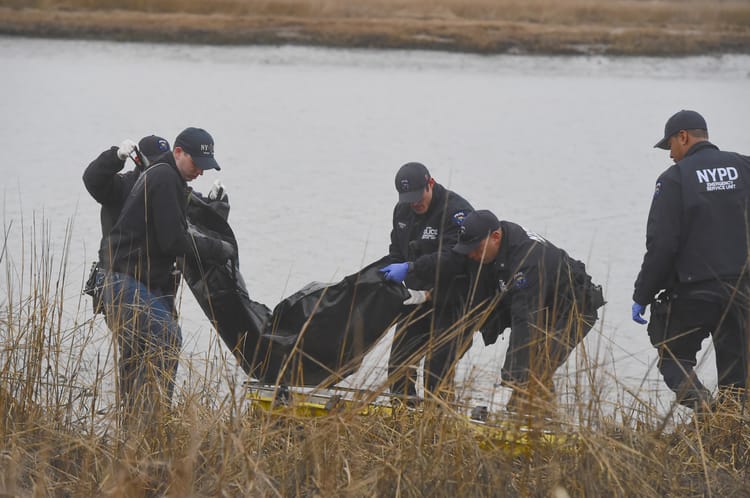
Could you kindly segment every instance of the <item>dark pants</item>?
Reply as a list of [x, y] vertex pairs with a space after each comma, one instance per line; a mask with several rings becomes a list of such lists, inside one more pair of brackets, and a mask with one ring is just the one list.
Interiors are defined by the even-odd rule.
[[147, 425], [154, 421], [159, 411], [170, 407], [182, 341], [181, 330], [175, 318], [173, 297], [150, 290], [141, 282], [129, 275], [112, 272], [105, 280], [103, 298], [107, 323], [115, 338], [119, 352], [117, 385], [124, 416], [126, 421], [134, 415]]
[[471, 344], [472, 331], [453, 326], [458, 316], [458, 310], [445, 310], [421, 306], [415, 310], [411, 320], [407, 319], [397, 325], [389, 359], [388, 372], [391, 384], [390, 391], [395, 394], [410, 396], [416, 396], [416, 371], [418, 363], [424, 356], [424, 378], [426, 391], [436, 394], [440, 392], [448, 392], [452, 391], [456, 364]]
[[[585, 337], [593, 327], [598, 318], [598, 309], [605, 304], [601, 286], [594, 284], [585, 270], [585, 265], [577, 260], [569, 260], [567, 264], [568, 272], [559, 278], [560, 282], [558, 292], [538, 310], [533, 311], [526, 317], [511, 316], [512, 326], [506, 358], [502, 370], [502, 380], [506, 385], [528, 387], [530, 380], [548, 390], [553, 389], [552, 379], [556, 370], [567, 360], [571, 352]], [[517, 321], [527, 320], [527, 327], [516, 326]]]
[[[596, 308], [582, 310], [578, 305], [562, 304], [548, 307], [531, 314], [527, 329], [511, 330], [508, 349], [502, 371], [502, 381], [509, 386], [528, 386], [531, 376], [535, 382], [548, 389], [553, 389], [552, 379], [556, 370], [566, 361], [572, 351], [590, 331], [598, 318]], [[528, 331], [528, 334], [520, 334], [519, 330]]]
[[696, 377], [694, 370], [702, 341], [710, 335], [714, 345], [719, 389], [733, 390], [746, 388], [747, 368], [746, 313], [745, 307], [732, 301], [716, 302], [692, 298], [667, 299], [662, 296], [652, 306], [648, 331], [651, 342], [658, 350], [659, 358], [658, 367], [668, 387], [677, 394], [677, 402], [694, 408], [696, 403], [709, 398], [708, 391]]

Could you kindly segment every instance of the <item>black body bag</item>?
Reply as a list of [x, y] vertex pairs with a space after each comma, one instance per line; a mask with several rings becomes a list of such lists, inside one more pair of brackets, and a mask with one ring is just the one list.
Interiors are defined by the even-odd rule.
[[[387, 256], [334, 284], [311, 283], [278, 304], [272, 314], [266, 305], [251, 300], [236, 260], [221, 265], [185, 260], [183, 276], [203, 311], [215, 326], [222, 340], [249, 376], [271, 384], [309, 385], [332, 384], [352, 373], [360, 366], [363, 357], [394, 324], [405, 309], [402, 302], [410, 296], [405, 286], [386, 281], [378, 270], [388, 262]], [[236, 246], [236, 239], [221, 209], [195, 195], [191, 195], [187, 217], [192, 229], [205, 236], [222, 239]]]
[[404, 285], [386, 281], [378, 270], [387, 264], [387, 258], [383, 258], [333, 284], [311, 283], [278, 304], [265, 328], [262, 347], [265, 354], [264, 361], [265, 369], [262, 373], [261, 379], [269, 383], [279, 382], [291, 385], [332, 385], [358, 369], [364, 356], [397, 321], [405, 309], [402, 302], [410, 296]]
[[[250, 299], [245, 283], [239, 271], [239, 262], [237, 258], [222, 265], [196, 261], [191, 258], [186, 258], [183, 270], [183, 277], [205, 314], [214, 325], [223, 342], [233, 354], [245, 372], [250, 373], [253, 368], [255, 351], [266, 323], [271, 314], [270, 309], [264, 305]], [[226, 204], [219, 201], [207, 202], [195, 194], [191, 194], [187, 211], [187, 217], [190, 228], [201, 235], [226, 241], [237, 247], [236, 239], [231, 228], [226, 220]]]

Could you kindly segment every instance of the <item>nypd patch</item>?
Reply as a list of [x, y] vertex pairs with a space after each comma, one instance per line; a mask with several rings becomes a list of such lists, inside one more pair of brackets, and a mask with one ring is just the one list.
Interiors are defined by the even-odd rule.
[[452, 215], [452, 217], [455, 223], [461, 226], [463, 222], [466, 216], [466, 215], [465, 211], [458, 211]]

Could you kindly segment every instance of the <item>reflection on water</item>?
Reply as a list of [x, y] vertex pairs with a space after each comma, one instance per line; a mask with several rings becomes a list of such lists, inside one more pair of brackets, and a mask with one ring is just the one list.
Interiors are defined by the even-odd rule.
[[[3, 142], [3, 222], [14, 222], [9, 256], [18, 264], [22, 222], [28, 227], [33, 217], [47, 221], [53, 251], [62, 251], [66, 224], [71, 219], [68, 295], [76, 298], [88, 262], [94, 258], [99, 239], [98, 209], [79, 180], [85, 166], [107, 146], [152, 133], [172, 139], [185, 126], [203, 126], [214, 135], [221, 173], [208, 172], [194, 184], [204, 192], [217, 177], [226, 185], [233, 208], [229, 219], [238, 235], [243, 273], [253, 298], [271, 306], [310, 281], [335, 281], [386, 253], [394, 201], [393, 175], [402, 162], [424, 161], [438, 181], [459, 192], [478, 208], [487, 208], [540, 233], [586, 262], [593, 277], [605, 285], [608, 302], [600, 324], [585, 345], [601, 364], [599, 381], [614, 377], [629, 386], [651, 390], [660, 387], [645, 329], [629, 321], [630, 296], [644, 248], [645, 222], [654, 180], [670, 163], [667, 154], [651, 147], [660, 137], [665, 119], [679, 108], [695, 108], [707, 117], [713, 141], [723, 148], [750, 153], [746, 119], [750, 112], [750, 56], [697, 57], [681, 59], [576, 57], [482, 56], [428, 52], [333, 50], [292, 47], [216, 47], [35, 40], [0, 37], [0, 61], [3, 67], [0, 132]], [[478, 340], [462, 362], [458, 377], [473, 379], [486, 396], [497, 379], [507, 340], [485, 349]], [[203, 354], [214, 333], [189, 294], [181, 302], [186, 354]], [[389, 344], [383, 343], [370, 355], [363, 379], [381, 381]], [[711, 354], [701, 369], [709, 384], [715, 378]], [[104, 339], [107, 331], [101, 322], [97, 326]]]

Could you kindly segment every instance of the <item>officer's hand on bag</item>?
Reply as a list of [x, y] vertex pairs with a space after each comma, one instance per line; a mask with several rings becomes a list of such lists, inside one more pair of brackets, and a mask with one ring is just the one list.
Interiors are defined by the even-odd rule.
[[120, 160], [126, 160], [135, 149], [136, 149], [137, 145], [133, 140], [129, 139], [124, 139], [120, 145], [117, 151], [117, 155]]
[[383, 273], [386, 280], [398, 283], [402, 283], [406, 276], [408, 272], [409, 267], [409, 263], [394, 263], [387, 266], [379, 270], [382, 274]]
[[403, 302], [404, 305], [416, 305], [421, 304], [429, 300], [431, 296], [430, 291], [420, 290], [407, 289], [410, 295], [411, 296], [404, 301]]
[[217, 201], [227, 202], [227, 194], [225, 189], [220, 180], [216, 179], [214, 182], [208, 194], [209, 200], [213, 201]]
[[638, 303], [634, 302], [632, 306], [632, 319], [637, 323], [642, 325], [648, 322], [642, 316], [646, 310], [646, 306]]

